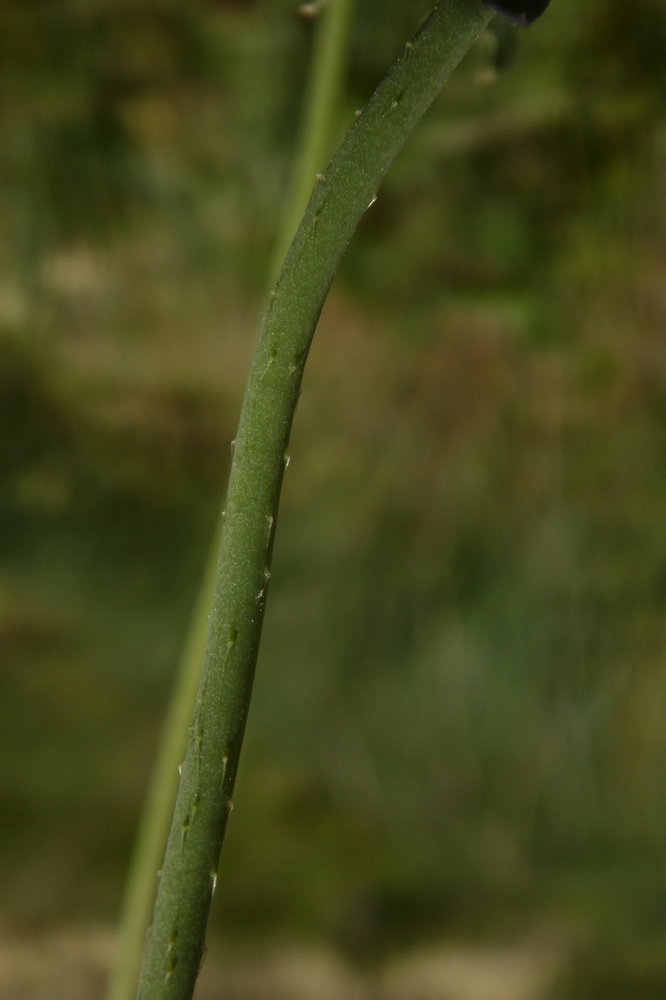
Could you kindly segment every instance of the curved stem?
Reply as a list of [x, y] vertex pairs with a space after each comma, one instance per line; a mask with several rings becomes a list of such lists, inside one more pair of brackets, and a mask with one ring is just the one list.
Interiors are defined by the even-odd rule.
[[280, 493], [286, 462], [286, 450], [309, 346], [337, 266], [360, 219], [375, 196], [380, 181], [419, 119], [493, 13], [481, 0], [442, 0], [379, 86], [362, 114], [358, 117], [315, 190], [288, 253], [271, 298], [247, 384], [229, 482], [214, 597], [201, 679], [145, 957], [138, 994], [139, 1000], [191, 1000], [205, 945], [206, 926], [246, 723], [263, 618]]
[[[155, 896], [155, 875], [162, 861], [178, 786], [178, 768], [185, 751], [188, 726], [192, 718], [208, 629], [208, 615], [212, 605], [220, 538], [219, 529], [215, 534], [192, 617], [163, 726], [130, 863], [117, 933], [117, 950], [106, 993], [106, 1000], [134, 1000], [144, 950], [145, 934]], [[305, 208], [318, 170], [324, 166], [329, 154], [337, 101], [345, 71], [353, 0], [329, 0], [317, 25], [300, 136], [288, 202], [277, 243], [277, 251], [271, 275], [273, 282]]]

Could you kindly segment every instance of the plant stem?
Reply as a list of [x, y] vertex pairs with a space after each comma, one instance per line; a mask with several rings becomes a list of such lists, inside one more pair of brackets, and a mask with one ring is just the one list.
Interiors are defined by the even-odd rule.
[[[145, 934], [155, 895], [155, 875], [162, 861], [178, 786], [178, 767], [184, 755], [188, 728], [193, 713], [208, 629], [208, 615], [212, 606], [220, 539], [219, 529], [215, 534], [182, 654], [176, 679], [164, 722], [131, 860], [117, 935], [117, 951], [106, 993], [106, 1000], [134, 1000], [144, 948]], [[323, 167], [329, 155], [336, 108], [346, 66], [350, 25], [354, 0], [329, 0], [317, 23], [300, 135], [294, 162], [293, 177], [270, 278], [273, 282], [308, 201], [317, 171]]]
[[360, 219], [376, 195], [378, 185], [418, 120], [492, 15], [481, 0], [440, 0], [425, 24], [374, 93], [363, 113], [356, 120], [323, 177], [319, 180], [288, 253], [271, 298], [247, 384], [229, 482], [212, 611], [193, 723], [190, 729], [182, 775], [139, 986], [138, 1000], [191, 1000], [205, 945], [205, 933], [248, 711], [263, 618], [281, 485], [286, 465], [286, 450], [309, 346], [337, 267]]
[[218, 529], [210, 551], [164, 722], [132, 854], [118, 928], [116, 957], [107, 989], [106, 1000], [134, 1000], [144, 948], [146, 931], [155, 895], [155, 874], [162, 861], [178, 786], [178, 768], [185, 750], [187, 734], [195, 702], [208, 628], [208, 616], [211, 606], [216, 575], [220, 536]]
[[319, 16], [320, 22], [315, 35], [311, 74], [307, 86], [303, 119], [289, 194], [276, 247], [270, 276], [271, 286], [275, 280], [308, 202], [318, 170], [323, 169], [331, 154], [333, 126], [348, 55], [348, 39], [354, 0], [328, 0]]

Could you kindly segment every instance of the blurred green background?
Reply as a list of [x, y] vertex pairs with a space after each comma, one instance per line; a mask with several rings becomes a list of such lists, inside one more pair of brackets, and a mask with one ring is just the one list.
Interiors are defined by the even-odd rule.
[[[213, 937], [254, 942], [276, 937], [330, 942], [351, 960], [370, 964], [388, 952], [427, 940], [504, 940], [545, 924], [568, 937], [572, 959], [558, 997], [649, 1000], [666, 994], [666, 14], [662, 0], [557, 0], [529, 32], [493, 21], [402, 152], [350, 247], [315, 338], [292, 441], [254, 701], [213, 917]], [[221, 502], [243, 386], [265, 299], [266, 278], [288, 183], [313, 29], [288, 0], [6, 0], [0, 6], [0, 776], [2, 922], [20, 928], [115, 919], [152, 754]], [[424, 0], [358, 0], [339, 136], [429, 8]]]

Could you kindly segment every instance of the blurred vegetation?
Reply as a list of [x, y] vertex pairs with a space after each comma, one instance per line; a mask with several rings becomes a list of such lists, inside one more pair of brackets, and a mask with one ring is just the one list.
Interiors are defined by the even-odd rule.
[[[666, 17], [661, 0], [558, 0], [528, 33], [494, 22], [407, 145], [349, 250], [317, 334], [294, 433], [253, 710], [214, 916], [227, 935], [327, 936], [363, 962], [416, 937], [508, 935], [543, 921], [566, 930], [577, 957], [561, 995], [573, 998], [657, 997], [666, 989], [666, 886], [662, 875], [666, 817]], [[287, 0], [9, 0], [0, 7], [0, 665], [0, 711], [3, 916], [27, 924], [95, 915], [113, 919], [159, 725], [217, 514], [289, 169], [312, 29]], [[359, 0], [352, 69], [339, 124], [341, 134], [428, 8], [421, 0]]]

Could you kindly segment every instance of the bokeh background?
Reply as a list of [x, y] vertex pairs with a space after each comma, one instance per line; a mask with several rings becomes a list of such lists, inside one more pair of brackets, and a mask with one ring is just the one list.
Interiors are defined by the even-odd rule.
[[[650, 1000], [666, 993], [666, 13], [661, 0], [557, 0], [529, 32], [494, 21], [419, 127], [384, 184], [344, 260], [316, 336], [292, 440], [254, 701], [215, 903], [210, 943], [249, 955], [266, 947], [318, 949], [357, 977], [374, 979], [391, 958], [425, 948], [486, 960], [517, 944], [557, 959], [547, 987], [497, 994], [498, 972], [465, 993], [442, 976], [404, 996], [446, 999]], [[108, 953], [85, 934], [110, 935], [158, 733], [222, 499], [243, 387], [257, 333], [296, 140], [313, 27], [289, 0], [5, 0], [0, 5], [0, 942], [0, 996], [31, 998], [36, 955], [54, 954], [52, 969]], [[428, 10], [424, 0], [358, 0], [339, 136]], [[309, 996], [343, 996], [323, 986], [317, 963]], [[102, 972], [76, 994], [100, 996]]]

